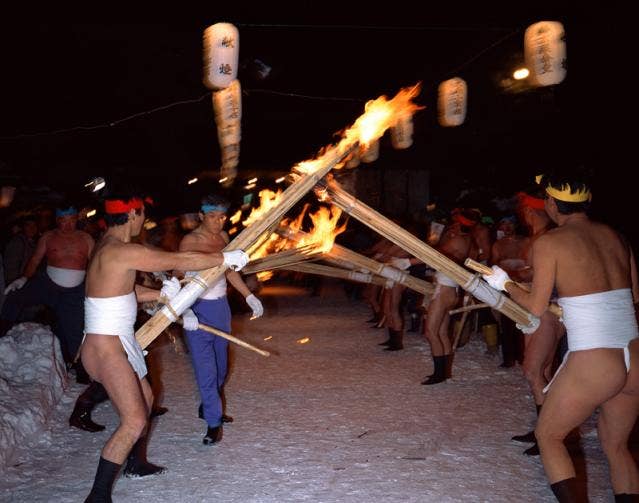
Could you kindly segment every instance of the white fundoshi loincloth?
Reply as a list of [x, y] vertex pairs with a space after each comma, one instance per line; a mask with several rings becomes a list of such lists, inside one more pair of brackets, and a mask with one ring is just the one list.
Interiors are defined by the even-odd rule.
[[49, 278], [56, 284], [65, 288], [72, 288], [81, 284], [84, 280], [86, 274], [85, 270], [81, 270], [62, 268], [47, 265], [46, 271]]
[[451, 287], [456, 288], [456, 292], [457, 290], [458, 284], [450, 278], [444, 274], [437, 270], [434, 276], [436, 284], [435, 292], [434, 290], [433, 294], [433, 298], [434, 297], [438, 296], [441, 291], [441, 286]]
[[85, 334], [93, 334], [119, 337], [122, 345], [127, 355], [128, 360], [140, 380], [148, 373], [144, 358], [144, 352], [135, 338], [134, 325], [137, 314], [137, 302], [135, 292], [124, 295], [104, 298], [85, 297]]
[[554, 380], [564, 366], [570, 352], [585, 350], [605, 348], [624, 349], [624, 359], [627, 371], [630, 369], [630, 356], [628, 347], [630, 342], [639, 336], [631, 290], [627, 288], [571, 297], [562, 297], [557, 300], [563, 311], [562, 318], [567, 330], [568, 350], [560, 366], [550, 382], [544, 389], [545, 394]]

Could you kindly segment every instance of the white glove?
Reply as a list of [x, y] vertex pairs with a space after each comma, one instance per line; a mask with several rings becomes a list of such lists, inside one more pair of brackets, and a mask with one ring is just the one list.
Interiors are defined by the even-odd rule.
[[4, 294], [8, 294], [10, 292], [21, 289], [24, 286], [28, 279], [26, 277], [22, 276], [12, 282], [5, 288], [4, 293]]
[[389, 264], [396, 268], [401, 270], [405, 270], [411, 267], [411, 263], [409, 258], [404, 258], [392, 257]]
[[235, 271], [239, 271], [248, 263], [250, 259], [248, 255], [244, 251], [240, 250], [233, 250], [235, 251], [223, 252], [224, 260], [223, 264], [229, 267]]
[[251, 294], [252, 295], [247, 296], [245, 300], [249, 306], [253, 311], [251, 319], [258, 318], [262, 316], [264, 311], [263, 306], [261, 302], [255, 295]]
[[506, 272], [497, 265], [492, 266], [493, 274], [482, 274], [483, 279], [493, 288], [497, 290], [501, 291], [505, 290], [505, 284], [510, 281], [512, 281]]
[[540, 325], [540, 321], [539, 318], [534, 318], [531, 322], [531, 324], [527, 326], [522, 326], [521, 324], [517, 323], [516, 324], [516, 328], [517, 328], [527, 335], [531, 334], [537, 331]]
[[196, 331], [199, 327], [199, 321], [196, 315], [191, 309], [187, 309], [182, 314], [183, 328], [188, 331]]
[[171, 278], [163, 281], [163, 285], [160, 291], [160, 296], [165, 298], [170, 301], [180, 291], [181, 287], [179, 281], [176, 277], [171, 277]]

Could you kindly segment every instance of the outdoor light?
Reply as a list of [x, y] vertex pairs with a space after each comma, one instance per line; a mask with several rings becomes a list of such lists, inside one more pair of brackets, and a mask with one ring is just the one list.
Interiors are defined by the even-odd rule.
[[256, 187], [256, 184], [254, 183], [250, 183], [245, 186], [244, 187], [245, 190], [250, 190]]
[[526, 68], [518, 68], [513, 74], [513, 78], [517, 80], [521, 80], [527, 78], [529, 75], [529, 70]]
[[224, 177], [218, 180], [218, 181], [220, 184], [225, 183], [228, 179], [228, 177]]
[[438, 117], [440, 125], [446, 127], [453, 127], [461, 125], [465, 120], [467, 104], [467, 83], [462, 79], [457, 77], [445, 81], [440, 84], [438, 90]]
[[284, 176], [280, 177], [275, 180], [275, 183], [279, 183], [278, 184], [284, 181], [286, 177]]
[[100, 177], [95, 177], [88, 183], [84, 185], [85, 187], [89, 188], [92, 192], [96, 192], [104, 188], [106, 184], [104, 178]]
[[195, 183], [199, 180], [197, 179], [199, 178], [195, 177], [193, 178], [189, 180], [188, 180], [187, 184], [190, 185]]
[[256, 177], [249, 179], [247, 183], [249, 184], [253, 184], [257, 182], [258, 178]]
[[95, 209], [91, 209], [93, 210], [88, 211], [86, 215], [87, 218], [89, 218], [96, 215], [97, 211]]

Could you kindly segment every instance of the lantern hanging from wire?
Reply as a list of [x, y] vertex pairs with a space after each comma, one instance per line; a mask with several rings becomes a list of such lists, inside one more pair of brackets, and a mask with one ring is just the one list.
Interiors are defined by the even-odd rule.
[[538, 86], [556, 85], [563, 81], [566, 75], [566, 54], [565, 33], [563, 25], [556, 21], [542, 21], [530, 25], [526, 30], [524, 36], [524, 51], [526, 64], [530, 72], [531, 81]]
[[214, 90], [226, 88], [233, 81], [237, 78], [237, 74], [239, 57], [239, 33], [237, 29], [233, 24], [227, 23], [217, 23], [207, 28], [204, 32], [203, 41], [204, 50], [203, 52], [204, 72], [203, 81], [207, 88]]
[[440, 125], [447, 127], [460, 126], [464, 121], [466, 116], [467, 102], [467, 84], [463, 79], [456, 77], [445, 81], [440, 84], [438, 90], [438, 117]]
[[242, 114], [241, 91], [240, 81], [234, 79], [226, 88], [213, 92], [212, 96], [214, 113], [222, 159], [221, 177], [228, 177], [229, 181], [237, 177], [237, 166], [239, 162], [239, 157], [241, 137], [241, 118]]

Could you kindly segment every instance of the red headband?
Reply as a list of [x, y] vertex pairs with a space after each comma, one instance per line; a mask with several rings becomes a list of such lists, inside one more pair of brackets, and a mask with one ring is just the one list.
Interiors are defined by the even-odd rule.
[[473, 227], [478, 222], [475, 222], [463, 216], [462, 214], [457, 213], [453, 215], [453, 220], [461, 224], [462, 225], [469, 227]]
[[544, 200], [542, 199], [531, 196], [523, 192], [519, 192], [517, 195], [520, 205], [523, 206], [538, 210], [545, 210], [544, 204]]
[[140, 209], [144, 207], [144, 203], [141, 199], [137, 198], [133, 198], [125, 202], [125, 201], [119, 199], [113, 200], [105, 200], [105, 212], [108, 214], [116, 214], [127, 213], [131, 210]]

